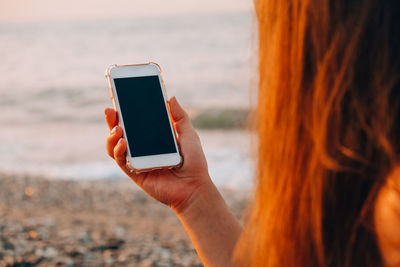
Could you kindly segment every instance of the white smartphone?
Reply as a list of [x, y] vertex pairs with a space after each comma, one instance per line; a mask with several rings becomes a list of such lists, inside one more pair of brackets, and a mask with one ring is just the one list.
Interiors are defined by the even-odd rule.
[[183, 162], [179, 150], [175, 130], [170, 116], [164, 84], [161, 74], [161, 69], [157, 63], [149, 63], [147, 64], [125, 65], [112, 65], [107, 68], [106, 72], [111, 98], [115, 109], [118, 113], [119, 123], [123, 130], [124, 136], [127, 142], [127, 163], [133, 171], [140, 172], [177, 167]]

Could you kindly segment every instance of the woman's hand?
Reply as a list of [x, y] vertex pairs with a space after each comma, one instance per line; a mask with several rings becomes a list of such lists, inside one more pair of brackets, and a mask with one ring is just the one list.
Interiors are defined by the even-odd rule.
[[379, 193], [375, 204], [374, 217], [375, 227], [377, 235], [379, 247], [386, 267], [400, 266], [400, 165], [390, 174], [385, 185], [381, 189]]
[[193, 194], [212, 184], [208, 171], [207, 163], [200, 143], [200, 140], [191, 123], [188, 116], [179, 104], [174, 96], [169, 102], [171, 111], [178, 137], [181, 153], [184, 159], [182, 167], [166, 170], [158, 170], [142, 173], [131, 172], [126, 163], [126, 157], [127, 141], [122, 137], [123, 133], [122, 129], [118, 124], [118, 118], [117, 113], [114, 109], [106, 108], [105, 113], [106, 120], [111, 131], [107, 139], [106, 145], [109, 156], [113, 158], [122, 170], [137, 184], [148, 194], [157, 200], [169, 206], [178, 212], [182, 211], [188, 205]]
[[168, 170], [158, 170], [137, 174], [130, 171], [126, 164], [126, 154], [127, 142], [122, 138], [123, 130], [118, 124], [118, 115], [112, 108], [105, 109], [106, 119], [111, 131], [107, 139], [107, 152], [117, 163], [123, 171], [147, 193], [157, 200], [170, 206], [176, 213], [190, 237], [204, 265], [212, 267], [216, 266], [221, 267], [232, 266], [231, 259], [236, 242], [242, 231], [241, 226], [229, 210], [225, 202], [210, 178], [205, 157], [197, 134], [192, 126], [188, 116], [178, 103], [174, 97], [169, 101], [172, 116], [174, 121], [183, 158], [183, 165], [179, 168]]

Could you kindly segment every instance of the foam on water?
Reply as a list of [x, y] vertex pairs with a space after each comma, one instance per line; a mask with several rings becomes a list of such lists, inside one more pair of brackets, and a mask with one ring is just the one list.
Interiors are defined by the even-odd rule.
[[[104, 143], [106, 125], [102, 125], [102, 129], [89, 127], [99, 134], [93, 136], [92, 142], [88, 144], [88, 137], [78, 132], [74, 134], [46, 136], [46, 128], [35, 132], [38, 142], [24, 142], [20, 140], [17, 133], [8, 136], [9, 144], [1, 147], [0, 154], [0, 172], [13, 173], [77, 180], [84, 179], [94, 180], [99, 179], [127, 179], [125, 174], [120, 170], [113, 160], [106, 155]], [[200, 136], [208, 163], [209, 171], [211, 177], [217, 186], [222, 186], [234, 189], [249, 190], [253, 184], [254, 165], [249, 155], [250, 139], [249, 133], [237, 130], [227, 131], [213, 131], [199, 131]], [[44, 143], [40, 141], [42, 136], [47, 139]], [[65, 141], [69, 141], [70, 146], [63, 145]], [[87, 127], [80, 127], [83, 134]], [[65, 125], [60, 127], [65, 130]], [[9, 153], [13, 157], [7, 157]]]

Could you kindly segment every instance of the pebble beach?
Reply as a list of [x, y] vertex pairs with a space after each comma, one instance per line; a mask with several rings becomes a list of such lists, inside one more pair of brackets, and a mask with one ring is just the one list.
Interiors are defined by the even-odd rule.
[[[170, 208], [157, 202], [138, 189], [136, 185], [128, 179], [87, 181], [60, 180], [41, 177], [31, 177], [20, 175], [0, 175], [0, 266], [203, 266], [181, 224]], [[223, 189], [222, 193], [233, 212], [240, 219], [245, 209], [247, 201], [246, 193]]]

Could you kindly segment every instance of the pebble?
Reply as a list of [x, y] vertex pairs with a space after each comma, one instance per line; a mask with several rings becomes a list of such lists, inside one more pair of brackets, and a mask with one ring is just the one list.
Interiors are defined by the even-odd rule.
[[[39, 177], [9, 176], [0, 174], [0, 210], [3, 214], [0, 218], [0, 266], [93, 266], [186, 267], [203, 266], [182, 226], [172, 211], [167, 207], [155, 201], [140, 191], [129, 181], [100, 181], [86, 182], [44, 179]], [[245, 199], [231, 199], [235, 214], [240, 214], [243, 210]]]

